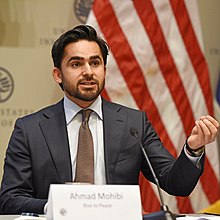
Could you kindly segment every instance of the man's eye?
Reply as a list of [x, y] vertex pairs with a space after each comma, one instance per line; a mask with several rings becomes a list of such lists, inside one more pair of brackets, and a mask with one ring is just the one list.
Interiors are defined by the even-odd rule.
[[81, 67], [80, 62], [75, 62], [70, 65], [75, 68], [77, 67], [80, 67], [80, 65]]
[[95, 60], [91, 62], [91, 65], [94, 66], [99, 66], [100, 62], [101, 61]]

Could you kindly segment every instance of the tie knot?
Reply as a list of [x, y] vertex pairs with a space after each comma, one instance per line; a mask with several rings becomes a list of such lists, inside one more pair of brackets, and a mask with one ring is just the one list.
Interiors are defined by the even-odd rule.
[[85, 110], [81, 110], [82, 114], [82, 122], [84, 123], [88, 123], [90, 115], [91, 115], [92, 111], [91, 109], [87, 109]]

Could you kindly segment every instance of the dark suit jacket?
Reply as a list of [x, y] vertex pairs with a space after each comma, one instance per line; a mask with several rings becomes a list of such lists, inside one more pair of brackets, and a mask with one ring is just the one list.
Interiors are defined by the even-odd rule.
[[[44, 206], [47, 200], [50, 183], [63, 183], [72, 181], [72, 172], [69, 147], [66, 124], [62, 100], [59, 103], [17, 120], [9, 144], [6, 154], [0, 197], [0, 212], [10, 214], [14, 213], [29, 212], [43, 213]], [[139, 111], [108, 102], [103, 99], [104, 137], [104, 151], [106, 175], [107, 184], [138, 184], [140, 170], [148, 180], [153, 181], [151, 173], [135, 138], [130, 133], [130, 128], [134, 127], [138, 129], [140, 139], [148, 154], [160, 183], [161, 187], [169, 193], [174, 195], [185, 196], [191, 193], [196, 184], [203, 169], [203, 165], [198, 169], [182, 152], [176, 161], [163, 146], [144, 112]], [[203, 164], [203, 158], [201, 162]]]

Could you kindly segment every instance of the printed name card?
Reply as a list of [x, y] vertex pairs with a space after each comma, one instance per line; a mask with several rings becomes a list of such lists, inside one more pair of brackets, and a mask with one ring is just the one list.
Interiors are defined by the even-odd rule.
[[72, 219], [84, 220], [141, 220], [142, 218], [142, 212], [139, 185], [98, 185], [64, 184], [52, 184], [50, 187], [47, 212], [46, 216], [47, 220], [74, 220]]

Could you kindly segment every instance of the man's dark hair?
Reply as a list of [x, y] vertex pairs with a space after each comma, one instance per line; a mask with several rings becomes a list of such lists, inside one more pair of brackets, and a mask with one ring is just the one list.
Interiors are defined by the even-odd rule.
[[52, 49], [52, 56], [53, 62], [55, 67], [61, 69], [61, 63], [63, 56], [65, 48], [68, 44], [73, 42], [77, 42], [80, 40], [84, 40], [93, 41], [97, 43], [100, 48], [103, 57], [104, 65], [108, 64], [107, 63], [107, 58], [109, 47], [107, 43], [100, 37], [97, 34], [96, 30], [92, 27], [88, 25], [79, 25], [66, 32], [57, 39], [54, 43]]

